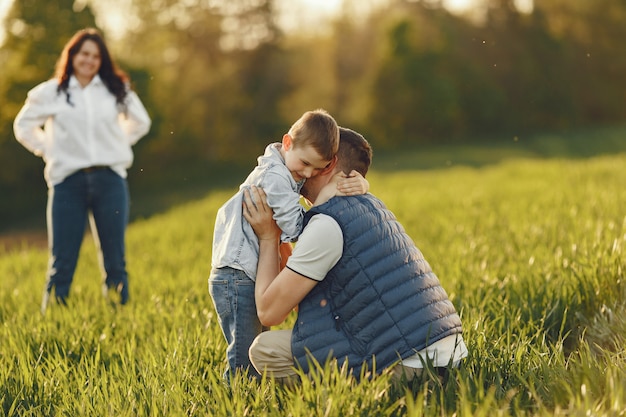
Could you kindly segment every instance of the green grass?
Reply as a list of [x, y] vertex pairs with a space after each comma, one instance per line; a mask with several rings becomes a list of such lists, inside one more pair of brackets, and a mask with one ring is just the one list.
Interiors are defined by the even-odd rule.
[[0, 254], [0, 415], [115, 416], [353, 416], [510, 416], [626, 416], [626, 284], [626, 153], [600, 153], [590, 157], [547, 158], [532, 150], [497, 158], [487, 155], [480, 164], [480, 151], [449, 149], [452, 160], [476, 161], [418, 168], [429, 156], [423, 152], [381, 156], [369, 177], [371, 188], [397, 215], [433, 267], [460, 312], [470, 356], [446, 386], [431, 382], [402, 391], [390, 387], [387, 375], [357, 383], [332, 363], [319, 366], [319, 375], [290, 390], [265, 380], [258, 384], [238, 377], [230, 390], [222, 382], [225, 345], [207, 289], [213, 222], [216, 210], [234, 189], [210, 192], [203, 198], [130, 224], [127, 241], [132, 300], [128, 306], [119, 309], [102, 300], [93, 244], [84, 243], [68, 309], [52, 304], [44, 318], [38, 312], [47, 254], [42, 250], [25, 246]]

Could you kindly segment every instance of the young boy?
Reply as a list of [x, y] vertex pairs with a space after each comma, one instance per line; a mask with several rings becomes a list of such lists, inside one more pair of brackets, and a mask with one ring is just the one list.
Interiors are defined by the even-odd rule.
[[[228, 368], [223, 376], [228, 380], [236, 369], [247, 370], [249, 375], [258, 376], [249, 360], [248, 351], [253, 339], [264, 330], [257, 316], [254, 294], [254, 285], [258, 260], [259, 244], [256, 235], [242, 214], [243, 190], [251, 185], [262, 187], [267, 195], [267, 201], [274, 213], [274, 218], [281, 231], [281, 242], [294, 242], [302, 231], [304, 208], [300, 203], [300, 190], [305, 180], [316, 175], [334, 161], [339, 141], [339, 129], [333, 117], [323, 109], [305, 112], [283, 137], [281, 143], [273, 143], [267, 146], [264, 155], [258, 158], [258, 164], [238, 190], [218, 211], [214, 230], [212, 254], [212, 270], [208, 281], [210, 293], [218, 315], [220, 325], [228, 345], [227, 350]], [[347, 179], [359, 187], [361, 194], [367, 191], [368, 184], [363, 178], [358, 176]]]

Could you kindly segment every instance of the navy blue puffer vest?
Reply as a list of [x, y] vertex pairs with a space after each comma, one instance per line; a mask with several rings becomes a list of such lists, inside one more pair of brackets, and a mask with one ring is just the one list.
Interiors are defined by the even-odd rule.
[[459, 316], [429, 265], [402, 226], [380, 200], [369, 194], [361, 196], [333, 198], [327, 203], [309, 210], [305, 217], [305, 225], [319, 212], [335, 218], [342, 230], [344, 238], [343, 256], [323, 280], [300, 303], [292, 338], [292, 352], [298, 365], [308, 372], [310, 355], [322, 365], [328, 357], [337, 358], [340, 366], [346, 361], [355, 376], [359, 377], [363, 365], [367, 363], [367, 370], [379, 373], [402, 358], [407, 358], [429, 345], [449, 335], [460, 334], [462, 330]]

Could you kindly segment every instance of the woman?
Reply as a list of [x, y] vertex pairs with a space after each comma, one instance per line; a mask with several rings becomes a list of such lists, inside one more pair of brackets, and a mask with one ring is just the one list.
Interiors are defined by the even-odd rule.
[[115, 65], [103, 39], [97, 30], [89, 28], [77, 32], [65, 46], [57, 63], [53, 78], [37, 86], [29, 92], [25, 104], [16, 117], [14, 124], [15, 136], [22, 145], [45, 161], [44, 175], [48, 186], [47, 221], [50, 256], [41, 311], [45, 312], [52, 289], [58, 302], [66, 304], [75, 270], [87, 220], [89, 215], [95, 240], [100, 252], [105, 274], [103, 288], [106, 294], [109, 288], [115, 288], [121, 304], [128, 302], [129, 293], [125, 257], [125, 233], [129, 212], [129, 197], [126, 179], [127, 171], [133, 160], [132, 145], [148, 132], [151, 121], [142, 103], [129, 86], [129, 77]]

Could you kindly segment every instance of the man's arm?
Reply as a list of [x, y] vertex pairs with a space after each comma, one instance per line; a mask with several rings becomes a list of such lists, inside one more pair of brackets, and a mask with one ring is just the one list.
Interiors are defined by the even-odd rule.
[[288, 259], [291, 255], [293, 250], [292, 244], [288, 242], [284, 242], [279, 245], [280, 263], [280, 270], [284, 269], [286, 265]]
[[279, 241], [280, 231], [272, 216], [272, 210], [267, 204], [263, 190], [253, 186], [244, 191], [244, 202], [243, 215], [253, 228], [259, 240], [259, 259], [255, 287], [255, 298], [258, 316], [261, 323], [266, 326], [272, 326], [282, 323], [287, 316], [314, 287], [318, 283], [287, 268], [279, 271]]

